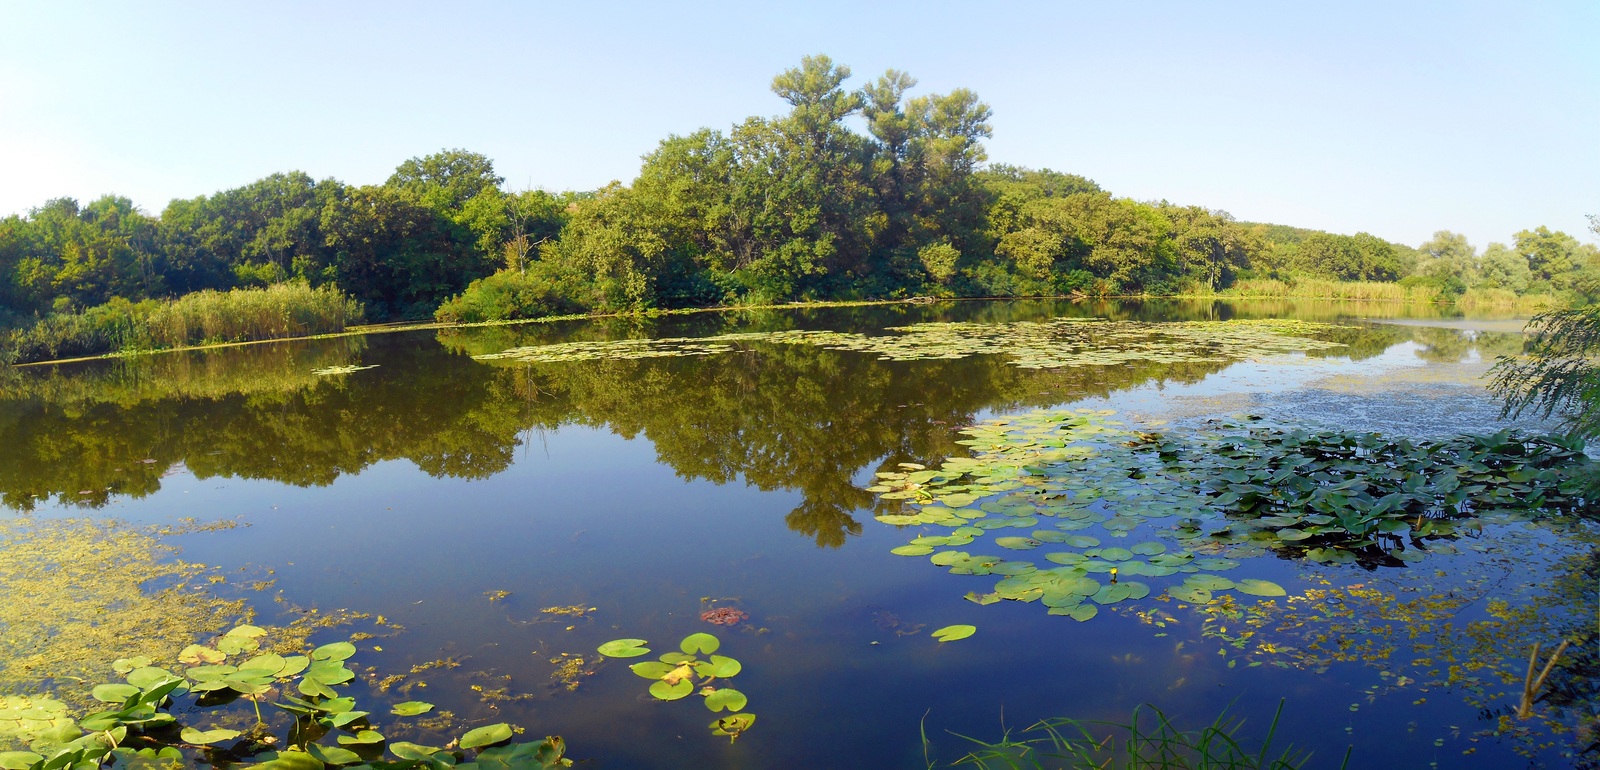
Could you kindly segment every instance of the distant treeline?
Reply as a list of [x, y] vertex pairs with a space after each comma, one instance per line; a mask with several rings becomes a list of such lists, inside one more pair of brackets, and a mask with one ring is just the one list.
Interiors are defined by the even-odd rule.
[[367, 319], [491, 320], [563, 313], [812, 300], [948, 296], [1167, 294], [1222, 290], [1242, 278], [1397, 282], [1448, 297], [1476, 287], [1537, 294], [1581, 291], [1600, 270], [1600, 251], [1563, 233], [1536, 227], [1479, 253], [1461, 236], [1444, 230], [1416, 249], [1363, 233], [1350, 236], [1236, 221], [1224, 211], [1116, 197], [1089, 179], [1065, 173], [988, 164], [983, 143], [991, 134], [991, 109], [969, 90], [910, 96], [916, 80], [892, 70], [856, 91], [844, 87], [851, 70], [819, 55], [775, 77], [771, 89], [791, 107], [785, 115], [749, 118], [726, 131], [707, 129], [662, 140], [631, 185], [614, 183], [594, 192], [507, 191], [488, 157], [459, 149], [408, 160], [382, 185], [355, 186], [291, 171], [241, 187], [170, 204], [156, 217], [141, 212], [127, 198], [108, 196], [85, 205], [63, 198], [0, 221], [0, 325], [23, 328], [121, 299], [132, 302], [288, 282], [335, 289], [364, 305]]

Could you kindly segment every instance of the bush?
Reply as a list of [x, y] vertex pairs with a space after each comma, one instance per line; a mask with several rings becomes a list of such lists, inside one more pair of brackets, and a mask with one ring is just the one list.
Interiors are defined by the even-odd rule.
[[571, 297], [577, 294], [568, 288], [569, 282], [541, 263], [536, 263], [528, 271], [503, 270], [472, 282], [463, 293], [444, 302], [434, 313], [436, 321], [451, 323], [474, 323], [490, 321], [528, 319], [582, 312], [588, 310]]

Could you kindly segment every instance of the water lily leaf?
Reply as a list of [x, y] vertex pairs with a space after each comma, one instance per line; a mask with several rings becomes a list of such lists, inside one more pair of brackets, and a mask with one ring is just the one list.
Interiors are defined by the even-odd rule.
[[351, 750], [335, 746], [326, 746], [315, 743], [307, 743], [306, 748], [307, 752], [312, 758], [328, 765], [342, 765], [359, 763], [363, 760], [358, 754]]
[[997, 593], [990, 593], [980, 594], [976, 592], [969, 592], [963, 596], [966, 600], [982, 605], [994, 604], [1002, 600]]
[[[329, 685], [341, 684], [350, 681], [354, 678], [354, 672], [344, 666], [342, 661], [324, 660], [319, 660], [312, 663], [305, 673], [305, 679], [317, 681]], [[236, 678], [242, 676], [244, 672], [239, 672], [231, 676]]]
[[425, 746], [403, 741], [398, 741], [389, 745], [389, 751], [402, 760], [426, 760], [444, 749]]
[[43, 755], [28, 751], [0, 751], [0, 768], [7, 770], [27, 770], [35, 764], [44, 761]]
[[1031, 538], [1014, 536], [1012, 537], [997, 537], [994, 541], [998, 546], [1014, 550], [1025, 550], [1034, 548], [1040, 545], [1040, 541]]
[[726, 710], [732, 712], [737, 712], [743, 709], [747, 704], [747, 697], [739, 691], [729, 688], [722, 688], [714, 690], [706, 696], [705, 704], [708, 709], [714, 712]]
[[626, 638], [609, 641], [599, 646], [597, 650], [602, 656], [618, 658], [639, 657], [651, 651], [643, 646], [649, 642], [639, 639]]
[[384, 739], [380, 733], [374, 730], [363, 730], [352, 735], [339, 735], [336, 741], [342, 745], [365, 745], [382, 743]]
[[408, 701], [396, 704], [391, 709], [391, 713], [395, 715], [404, 717], [415, 716], [427, 713], [433, 710], [434, 704], [418, 701]]
[[509, 725], [504, 722], [473, 729], [461, 736], [458, 746], [463, 749], [471, 749], [495, 744], [510, 739], [513, 733]]
[[631, 665], [630, 669], [637, 675], [643, 678], [654, 680], [658, 680], [666, 676], [675, 670], [676, 666], [664, 662], [646, 661]]
[[1185, 585], [1168, 586], [1167, 593], [1178, 600], [1200, 605], [1209, 604], [1213, 599], [1213, 595], [1210, 590], [1192, 585], [1184, 584]]
[[709, 654], [715, 652], [720, 646], [719, 640], [711, 634], [700, 632], [685, 637], [680, 644], [680, 648], [684, 653], [693, 654], [700, 653]]
[[1098, 607], [1093, 604], [1082, 604], [1065, 613], [1070, 617], [1080, 622], [1085, 622], [1095, 617], [1098, 613]]
[[226, 659], [226, 655], [217, 650], [199, 645], [191, 644], [183, 649], [179, 654], [178, 658], [179, 662], [192, 666], [220, 663]]
[[147, 666], [129, 671], [126, 678], [128, 683], [144, 691], [149, 691], [180, 677], [163, 669]]
[[1280, 540], [1289, 541], [1298, 541], [1310, 538], [1312, 534], [1306, 531], [1290, 528], [1276, 530], [1276, 535]]
[[1166, 551], [1166, 546], [1159, 542], [1150, 541], [1148, 542], [1142, 542], [1132, 546], [1128, 549], [1134, 554], [1146, 556], [1153, 556], [1161, 554]]
[[931, 555], [930, 560], [934, 565], [948, 567], [969, 557], [965, 552], [954, 551], [942, 551]]
[[1254, 579], [1245, 579], [1237, 582], [1235, 589], [1242, 593], [1265, 597], [1286, 596], [1286, 591], [1282, 587], [1269, 581]]
[[728, 678], [739, 674], [742, 670], [742, 664], [737, 660], [730, 657], [715, 655], [711, 655], [708, 662], [695, 664], [695, 672], [703, 677]]
[[1146, 598], [1150, 592], [1150, 587], [1146, 584], [1136, 581], [1125, 581], [1117, 584], [1127, 588], [1128, 592], [1127, 599], [1136, 600]]
[[282, 678], [292, 677], [301, 673], [307, 669], [311, 662], [308, 656], [300, 655], [296, 655], [283, 658], [283, 666], [277, 673], [277, 677]]
[[1133, 557], [1133, 553], [1127, 549], [1116, 547], [1101, 549], [1097, 557], [1107, 561], [1116, 562], [1127, 561]]
[[267, 653], [250, 658], [237, 666], [241, 671], [248, 670], [265, 672], [269, 676], [276, 676], [285, 668], [285, 658], [273, 653]]
[[247, 624], [243, 624], [226, 632], [225, 636], [227, 637], [256, 639], [265, 636], [267, 631], [260, 627]]
[[968, 638], [976, 632], [976, 627], [971, 625], [963, 625], [960, 624], [943, 627], [932, 632], [932, 636], [942, 643]]
[[125, 702], [128, 698], [138, 695], [142, 692], [140, 688], [130, 684], [102, 684], [93, 688], [92, 695], [95, 699], [103, 702], [120, 704]]
[[920, 556], [932, 553], [934, 549], [928, 545], [909, 544], [890, 549], [892, 554], [904, 556]]
[[649, 687], [649, 694], [661, 700], [668, 701], [680, 699], [690, 694], [695, 689], [692, 681], [686, 679], [673, 683], [669, 683], [664, 680], [656, 682]]
[[1091, 536], [1077, 535], [1073, 535], [1066, 538], [1064, 541], [1067, 545], [1078, 548], [1090, 548], [1100, 545], [1100, 540]]
[[291, 750], [277, 753], [276, 757], [254, 766], [260, 770], [323, 770], [325, 764], [320, 760], [303, 751]]
[[240, 731], [227, 729], [216, 729], [204, 731], [189, 727], [184, 727], [180, 733], [180, 739], [187, 743], [199, 745], [206, 745], [236, 738], [242, 734]]
[[715, 720], [709, 725], [714, 735], [736, 737], [750, 729], [756, 718], [755, 714], [747, 713], [738, 713]]
[[353, 656], [356, 652], [355, 646], [349, 642], [337, 642], [323, 645], [313, 650], [310, 657], [315, 661], [343, 661]]
[[1088, 558], [1082, 554], [1074, 552], [1056, 552], [1046, 554], [1045, 558], [1052, 562], [1065, 565], [1078, 565], [1088, 560]]
[[1241, 565], [1239, 561], [1231, 559], [1214, 557], [1197, 559], [1192, 564], [1199, 569], [1209, 571], [1223, 571], [1235, 568]]
[[1191, 575], [1183, 584], [1212, 591], [1226, 590], [1235, 587], [1234, 581], [1219, 576], [1206, 574]]
[[694, 655], [677, 651], [673, 651], [659, 655], [659, 661], [671, 664], [675, 666], [686, 663], [691, 664], [698, 662], [698, 658]]

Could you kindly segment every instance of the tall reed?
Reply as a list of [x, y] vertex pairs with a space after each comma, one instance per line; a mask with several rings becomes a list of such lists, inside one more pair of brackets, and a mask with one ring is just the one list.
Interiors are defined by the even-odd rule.
[[25, 363], [134, 350], [148, 350], [204, 344], [288, 338], [338, 332], [362, 318], [362, 305], [331, 286], [313, 288], [303, 283], [285, 283], [262, 288], [236, 289], [224, 292], [205, 290], [167, 301], [146, 300], [135, 304], [119, 298], [77, 313], [53, 313], [24, 328], [0, 334], [0, 362]]

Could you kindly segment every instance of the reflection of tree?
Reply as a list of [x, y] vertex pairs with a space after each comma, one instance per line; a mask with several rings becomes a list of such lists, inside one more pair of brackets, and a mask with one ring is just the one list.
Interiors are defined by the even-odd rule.
[[[860, 472], [904, 461], [937, 462], [963, 448], [952, 443], [977, 412], [1053, 404], [1155, 381], [1195, 382], [1227, 365], [1220, 362], [1022, 370], [994, 356], [909, 362], [879, 362], [873, 355], [796, 345], [752, 344], [715, 356], [540, 364], [470, 361], [465, 355], [527, 344], [596, 337], [713, 334], [730, 330], [831, 327], [872, 329], [943, 318], [1001, 321], [1040, 319], [1064, 313], [1110, 315], [1113, 309], [1054, 304], [959, 303], [935, 308], [915, 305], [693, 316], [461, 330], [440, 334], [444, 345], [418, 344], [418, 335], [376, 335], [335, 362], [380, 365], [347, 377], [309, 378], [305, 361], [241, 358], [236, 372], [214, 364], [209, 375], [236, 385], [208, 390], [174, 375], [141, 386], [138, 398], [121, 397], [127, 387], [106, 385], [107, 398], [96, 398], [102, 377], [30, 391], [25, 399], [0, 402], [0, 495], [12, 508], [30, 508], [33, 495], [56, 496], [84, 505], [102, 505], [112, 493], [143, 495], [157, 490], [163, 470], [181, 461], [198, 477], [229, 476], [319, 486], [383, 460], [406, 458], [431, 475], [480, 479], [509, 467], [526, 431], [579, 423], [652, 440], [660, 460], [685, 478], [801, 491], [805, 500], [786, 517], [791, 528], [831, 547], [861, 530], [856, 511], [896, 511], [899, 503], [879, 501], [853, 483]], [[1216, 309], [1210, 302], [1181, 312], [1163, 303], [1118, 309], [1125, 317], [1206, 317]]]

